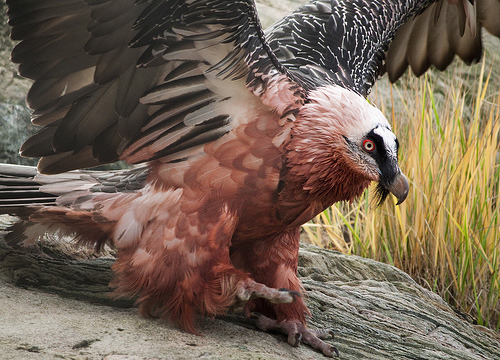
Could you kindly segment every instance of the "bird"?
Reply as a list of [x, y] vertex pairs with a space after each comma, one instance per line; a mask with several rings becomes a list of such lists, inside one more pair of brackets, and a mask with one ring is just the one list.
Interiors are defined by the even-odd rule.
[[[500, 2], [496, 0], [315, 0], [302, 6], [263, 32], [253, 0], [7, 0], [11, 38], [20, 41], [12, 53], [12, 61], [19, 64], [19, 74], [34, 81], [26, 100], [33, 112], [32, 123], [42, 128], [22, 145], [21, 156], [40, 157], [37, 173], [12, 165], [0, 165], [0, 212], [18, 216], [19, 222], [11, 227], [10, 242], [28, 246], [46, 232], [72, 235], [80, 244], [102, 249], [107, 243], [117, 249], [113, 283], [114, 295], [136, 297], [141, 315], [161, 317], [196, 335], [197, 316], [218, 316], [235, 309], [254, 319], [258, 329], [282, 331], [294, 347], [304, 342], [330, 358], [339, 354], [336, 348], [325, 341], [327, 332], [306, 327], [308, 312], [297, 272], [300, 226], [337, 201], [354, 201], [374, 181], [380, 203], [392, 193], [400, 204], [408, 195], [409, 183], [398, 164], [399, 142], [384, 114], [366, 99], [375, 81], [386, 72], [394, 82], [410, 67], [419, 76], [431, 66], [444, 70], [457, 54], [468, 64], [481, 58], [481, 29], [500, 37]], [[122, 160], [131, 168], [109, 171], [87, 169]]]

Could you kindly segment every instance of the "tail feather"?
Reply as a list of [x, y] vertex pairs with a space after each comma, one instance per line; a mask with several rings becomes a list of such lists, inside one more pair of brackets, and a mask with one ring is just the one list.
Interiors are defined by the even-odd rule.
[[135, 191], [143, 187], [148, 173], [147, 167], [137, 167], [133, 169], [109, 171], [74, 171], [53, 175], [47, 175], [39, 174], [36, 167], [19, 165], [0, 164], [0, 214], [15, 214], [25, 211], [27, 207], [37, 208], [54, 205], [71, 207], [71, 202], [67, 203], [69, 198], [74, 200], [80, 196], [101, 193], [115, 193]]
[[56, 195], [45, 193], [40, 190], [41, 185], [33, 179], [37, 173], [36, 167], [19, 165], [4, 164], [0, 164], [0, 213], [16, 215], [25, 214], [30, 206], [36, 207], [43, 206], [55, 205]]
[[86, 244], [100, 250], [110, 238], [113, 224], [109, 219], [101, 217], [99, 213], [101, 204], [104, 199], [118, 198], [139, 190], [144, 186], [148, 175], [148, 169], [144, 166], [126, 170], [104, 171], [86, 170], [74, 171], [53, 175], [42, 175], [38, 173], [36, 167], [5, 164], [0, 164], [0, 214], [13, 215], [17, 217], [14, 224], [7, 229], [8, 233], [5, 238], [7, 243], [14, 247], [35, 247], [39, 241], [44, 242], [48, 235], [53, 234], [57, 237], [71, 236], [80, 244]]

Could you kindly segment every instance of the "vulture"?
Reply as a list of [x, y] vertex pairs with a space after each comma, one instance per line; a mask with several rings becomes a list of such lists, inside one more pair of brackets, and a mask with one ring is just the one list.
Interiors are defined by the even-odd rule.
[[[263, 32], [253, 0], [6, 0], [12, 39], [20, 41], [12, 53], [12, 61], [19, 64], [19, 74], [34, 81], [27, 97], [34, 124], [42, 128], [21, 147], [22, 156], [40, 157], [37, 176], [18, 166], [1, 165], [0, 212], [19, 216], [8, 237], [10, 243], [27, 246], [46, 232], [73, 234], [80, 243], [100, 249], [107, 243], [116, 248], [117, 259], [113, 267], [115, 295], [136, 297], [141, 315], [162, 317], [195, 334], [198, 315], [218, 316], [236, 308], [254, 319], [259, 329], [283, 331], [293, 347], [303, 342], [330, 357], [338, 351], [324, 340], [326, 332], [306, 328], [307, 311], [297, 273], [300, 226], [334, 203], [356, 199], [373, 180], [381, 202], [392, 192], [400, 204], [408, 195], [408, 181], [398, 165], [398, 141], [383, 113], [365, 99], [376, 79], [385, 72], [393, 82], [409, 67], [419, 76], [431, 66], [444, 70], [456, 54], [468, 63], [479, 60], [483, 28], [500, 37], [500, 0], [313, 0]], [[121, 160], [131, 165], [128, 169], [113, 171], [80, 170]]]

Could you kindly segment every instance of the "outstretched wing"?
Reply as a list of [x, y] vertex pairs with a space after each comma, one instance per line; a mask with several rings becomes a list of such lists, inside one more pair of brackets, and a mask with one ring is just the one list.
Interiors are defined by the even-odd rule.
[[[478, 59], [481, 55], [480, 36], [482, 25], [498, 36], [500, 12], [497, 0], [475, 0], [479, 16], [474, 38], [469, 41], [471, 34], [463, 14], [474, 15], [470, 11], [469, 0], [462, 0], [456, 5], [448, 4], [448, 0], [441, 0], [432, 5], [437, 0], [411, 0], [407, 1], [391, 0], [324, 0], [312, 2], [304, 6], [272, 27], [266, 35], [270, 46], [282, 64], [312, 87], [320, 81], [311, 79], [321, 79], [321, 82], [338, 84], [366, 96], [376, 80], [385, 70], [386, 53], [389, 49], [387, 57], [387, 68], [392, 81], [396, 81], [410, 63], [414, 71], [420, 74], [432, 64], [442, 68], [447, 66], [455, 54], [459, 55], [468, 62]], [[461, 39], [462, 30], [465, 31], [466, 38]], [[388, 48], [395, 35], [397, 40]], [[438, 47], [440, 52], [434, 52]]]
[[300, 102], [300, 87], [289, 78], [265, 42], [252, 0], [225, 1], [217, 0], [7, 0], [13, 39], [21, 41], [12, 52], [12, 59], [19, 64], [20, 75], [36, 80], [28, 93], [28, 105], [34, 109], [33, 123], [43, 127], [21, 147], [23, 156], [40, 157], [39, 170], [46, 173], [56, 173], [123, 159], [133, 164], [159, 158], [163, 161], [179, 161], [201, 151], [205, 144], [219, 138], [236, 125], [227, 104], [232, 97], [240, 97], [243, 103], [249, 97], [261, 96], [264, 104], [275, 107], [265, 90], [270, 83], [278, 81], [291, 82], [284, 89]]

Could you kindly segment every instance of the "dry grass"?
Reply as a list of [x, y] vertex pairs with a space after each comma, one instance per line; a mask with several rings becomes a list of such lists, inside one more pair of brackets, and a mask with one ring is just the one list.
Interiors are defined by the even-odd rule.
[[357, 203], [332, 206], [303, 227], [312, 242], [350, 254], [356, 254], [392, 264], [405, 271], [421, 284], [437, 292], [454, 307], [475, 317], [479, 323], [498, 330], [500, 326], [500, 303], [499, 298], [500, 274], [500, 204], [498, 200], [500, 183], [499, 135], [500, 127], [500, 95], [498, 82], [491, 86], [484, 62], [474, 86], [465, 86], [460, 76], [452, 77], [450, 85], [444, 88], [428, 77], [410, 80], [407, 88], [391, 88], [392, 105], [390, 109], [399, 109], [397, 113], [383, 108], [401, 142], [400, 165], [410, 181], [411, 190], [407, 200], [398, 207], [390, 200], [377, 210], [367, 192]]

